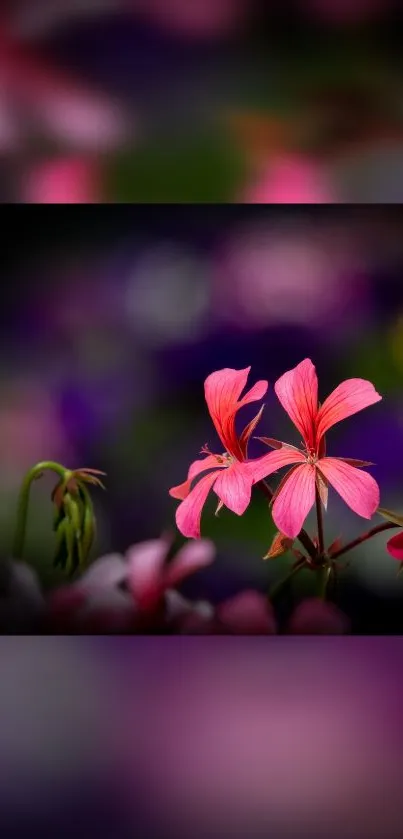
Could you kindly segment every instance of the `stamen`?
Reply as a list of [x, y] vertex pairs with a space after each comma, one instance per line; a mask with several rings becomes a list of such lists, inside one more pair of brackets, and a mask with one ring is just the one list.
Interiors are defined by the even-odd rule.
[[318, 460], [318, 456], [316, 451], [314, 448], [310, 447], [305, 449], [305, 453], [307, 458], [308, 463], [312, 465], [315, 465]]

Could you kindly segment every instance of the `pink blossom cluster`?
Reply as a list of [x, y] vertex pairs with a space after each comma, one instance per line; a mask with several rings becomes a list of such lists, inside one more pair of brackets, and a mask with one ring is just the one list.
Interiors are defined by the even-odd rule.
[[[267, 437], [259, 439], [275, 450], [251, 461], [247, 455], [248, 442], [262, 415], [263, 407], [238, 437], [235, 427], [235, 419], [238, 412], [244, 405], [262, 399], [268, 388], [268, 381], [259, 381], [241, 398], [251, 368], [236, 370], [227, 368], [213, 373], [205, 381], [205, 397], [210, 415], [224, 449], [222, 454], [211, 454], [205, 446], [202, 451], [204, 458], [191, 463], [186, 481], [170, 490], [170, 495], [182, 501], [176, 512], [177, 527], [185, 537], [199, 538], [201, 513], [209, 492], [212, 488], [219, 499], [219, 507], [224, 506], [241, 516], [249, 506], [253, 486], [285, 466], [291, 466], [274, 495], [272, 510], [273, 520], [280, 532], [292, 539], [297, 537], [309, 512], [314, 504], [317, 491], [326, 508], [329, 484], [334, 488], [353, 511], [369, 520], [379, 507], [380, 491], [375, 479], [361, 468], [373, 464], [347, 457], [327, 457], [325, 449], [325, 434], [338, 422], [377, 402], [382, 398], [368, 380], [353, 378], [342, 382], [320, 406], [318, 399], [318, 382], [315, 367], [310, 359], [305, 359], [293, 369], [285, 373], [275, 382], [274, 389], [277, 397], [302, 437], [301, 448]], [[194, 479], [205, 471], [209, 472], [194, 485]]]

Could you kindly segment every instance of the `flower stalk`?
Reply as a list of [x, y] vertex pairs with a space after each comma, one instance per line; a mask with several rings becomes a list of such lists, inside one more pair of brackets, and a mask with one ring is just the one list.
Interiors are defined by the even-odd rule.
[[399, 527], [399, 525], [391, 522], [386, 522], [377, 526], [362, 534], [342, 547], [334, 553], [332, 553], [332, 559], [335, 559], [348, 552], [359, 545], [370, 539], [379, 533], [386, 531], [390, 529]]
[[269, 600], [273, 602], [278, 599], [283, 593], [285, 589], [293, 578], [298, 573], [305, 567], [308, 565], [307, 561], [305, 557], [301, 558], [293, 566], [290, 572], [282, 579], [271, 588], [269, 592]]
[[105, 488], [98, 476], [106, 474], [97, 470], [84, 468], [71, 470], [54, 461], [45, 461], [37, 464], [28, 471], [23, 481], [19, 496], [13, 553], [14, 559], [21, 559], [24, 551], [30, 492], [33, 481], [39, 479], [47, 469], [58, 474], [59, 480], [52, 492], [51, 499], [54, 506], [54, 519], [53, 528], [56, 534], [56, 545], [54, 559], [54, 566], [60, 566], [69, 574], [74, 574], [77, 569], [85, 567], [95, 535], [96, 524], [94, 510], [91, 498], [85, 484], [89, 483]]
[[326, 600], [327, 589], [332, 575], [332, 565], [328, 563], [329, 564], [324, 565], [317, 570], [318, 592], [319, 599]]
[[41, 477], [46, 470], [54, 471], [63, 480], [66, 471], [62, 465], [52, 461], [44, 461], [37, 464], [28, 471], [25, 476], [20, 490], [17, 511], [17, 519], [13, 549], [13, 557], [16, 559], [22, 559], [25, 542], [27, 519], [31, 486], [33, 482]]
[[317, 516], [318, 538], [318, 547], [319, 555], [321, 556], [325, 553], [324, 532], [323, 523], [322, 504], [319, 491], [317, 485], [315, 489], [316, 512]]

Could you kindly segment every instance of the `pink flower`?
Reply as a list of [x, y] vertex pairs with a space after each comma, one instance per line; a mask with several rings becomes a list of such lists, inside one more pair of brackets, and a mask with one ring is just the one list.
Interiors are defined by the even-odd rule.
[[272, 515], [277, 528], [289, 538], [295, 538], [301, 530], [305, 519], [314, 503], [317, 489], [325, 509], [327, 505], [328, 483], [332, 485], [352, 510], [364, 518], [371, 518], [379, 504], [379, 488], [373, 477], [359, 468], [369, 463], [348, 458], [325, 457], [324, 435], [336, 423], [377, 402], [382, 398], [369, 381], [357, 378], [344, 381], [330, 394], [322, 405], [318, 405], [318, 383], [315, 368], [310, 359], [306, 359], [293, 369], [285, 373], [275, 384], [275, 391], [282, 405], [303, 437], [303, 450], [278, 441], [261, 438], [269, 445], [273, 446], [276, 450], [258, 460], [248, 462], [255, 482], [287, 465], [294, 465], [282, 480], [273, 500]]
[[52, 593], [49, 603], [49, 618], [51, 625], [64, 629], [68, 627], [86, 631], [121, 631], [152, 626], [154, 619], [161, 617], [176, 621], [187, 612], [191, 612], [193, 607], [173, 590], [184, 578], [213, 562], [215, 554], [214, 544], [207, 540], [185, 544], [170, 563], [165, 564], [171, 541], [164, 537], [133, 545], [124, 556], [113, 554], [105, 556], [95, 561], [81, 579]]
[[389, 554], [394, 558], [398, 560], [403, 561], [403, 532], [400, 532], [388, 540], [386, 547]]
[[[215, 372], [208, 376], [205, 382], [205, 397], [210, 415], [225, 450], [221, 455], [212, 454], [206, 446], [200, 451], [207, 455], [204, 459], [194, 461], [189, 468], [187, 480], [180, 485], [170, 489], [170, 495], [183, 501], [176, 510], [176, 524], [183, 535], [190, 538], [200, 538], [200, 525], [201, 513], [209, 492], [212, 487], [220, 500], [218, 510], [224, 505], [238, 515], [243, 515], [250, 502], [252, 486], [254, 482], [252, 471], [244, 469], [243, 465], [247, 457], [247, 448], [250, 437], [260, 418], [263, 408], [259, 411], [257, 415], [246, 427], [239, 438], [236, 433], [235, 426], [236, 415], [240, 408], [247, 404], [261, 399], [266, 394], [268, 381], [259, 381], [241, 398], [251, 367], [240, 370], [226, 368]], [[197, 475], [208, 470], [214, 470], [204, 477], [191, 489], [192, 482]]]
[[335, 199], [332, 189], [318, 163], [305, 158], [301, 155], [284, 155], [269, 161], [261, 170], [258, 180], [248, 187], [243, 197], [243, 203], [272, 203], [279, 204], [302, 203], [306, 204], [327, 203], [333, 203]]
[[25, 203], [48, 204], [76, 204], [95, 203], [100, 199], [99, 176], [95, 163], [82, 156], [72, 156], [53, 160], [47, 160], [33, 166], [26, 176], [22, 198]]
[[[253, 590], [246, 590], [223, 602], [217, 607], [213, 618], [206, 620], [200, 615], [192, 615], [188, 617], [184, 625], [186, 632], [197, 634], [237, 634], [270, 635], [277, 634], [278, 628], [273, 608], [266, 597], [262, 594]], [[343, 634], [349, 630], [349, 622], [347, 618], [334, 604], [315, 598], [310, 598], [300, 603], [291, 616], [286, 629], [287, 634]]]
[[[42, 58], [38, 51], [29, 46], [27, 41], [22, 43], [10, 32], [4, 20], [0, 20], [0, 60], [1, 94], [6, 96], [5, 131], [6, 136], [16, 134], [16, 141], [28, 140], [28, 149], [31, 140], [26, 127], [32, 123], [65, 147], [83, 151], [105, 152], [117, 148], [130, 137], [135, 136], [136, 126], [131, 118], [127, 115], [119, 102], [90, 88], [86, 88], [63, 71], [58, 70], [53, 64]], [[8, 126], [8, 101], [12, 104], [16, 114], [11, 113], [12, 123]], [[98, 201], [98, 194], [90, 200]]]

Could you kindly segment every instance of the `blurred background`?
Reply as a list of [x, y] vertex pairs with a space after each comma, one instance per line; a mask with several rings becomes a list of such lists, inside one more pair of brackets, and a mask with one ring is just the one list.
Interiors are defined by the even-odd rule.
[[[375, 462], [371, 470], [381, 487], [381, 505], [402, 513], [403, 433], [403, 215], [401, 208], [289, 208], [236, 206], [192, 207], [115, 206], [51, 213], [18, 212], [11, 224], [14, 234], [2, 242], [1, 273], [7, 300], [0, 312], [0, 549], [6, 556], [11, 550], [18, 492], [25, 470], [43, 459], [57, 460], [70, 467], [93, 467], [107, 472], [107, 492], [94, 489], [99, 532], [94, 557], [110, 551], [124, 551], [132, 544], [174, 530], [176, 503], [167, 490], [185, 479], [189, 465], [207, 442], [212, 451], [222, 451], [204, 401], [204, 380], [210, 372], [225, 367], [243, 368], [251, 364], [250, 384], [263, 377], [271, 383], [258, 433], [299, 444], [298, 435], [276, 398], [272, 387], [279, 376], [308, 356], [317, 366], [321, 401], [346, 377], [368, 377], [383, 396], [383, 401], [333, 428], [327, 439], [328, 453]], [[182, 584], [184, 595], [218, 602], [249, 586], [263, 591], [288, 571], [290, 557], [263, 562], [274, 533], [265, 498], [258, 493], [241, 519], [224, 509], [216, 519], [214, 496], [209, 499], [202, 520], [202, 534], [217, 543], [217, 561]], [[387, 534], [381, 534], [351, 553], [352, 564], [342, 572], [334, 597], [351, 618], [354, 633], [395, 633], [403, 630], [403, 581], [396, 578], [399, 564], [386, 553]], [[64, 579], [52, 566], [54, 539], [50, 498], [54, 479], [48, 475], [33, 485], [25, 557], [36, 566], [46, 587]], [[324, 523], [327, 543], [340, 536], [347, 541], [368, 529], [368, 522], [354, 515], [333, 491]], [[314, 580], [305, 572], [295, 582], [296, 597], [313, 592]], [[245, 407], [239, 415], [240, 429], [257, 413], [255, 405]], [[251, 441], [250, 456], [255, 457], [268, 451], [259, 441]]]
[[403, 193], [403, 62], [401, 50], [402, 7], [394, 0], [133, 0], [2, 0], [0, 11], [0, 201], [5, 202], [48, 203], [85, 203], [118, 201], [235, 202], [251, 203], [399, 202]]
[[401, 638], [151, 638], [11, 638], [0, 639], [1, 672], [0, 697], [0, 797], [3, 825], [12, 836], [72, 837], [79, 826], [103, 839], [127, 839], [134, 835], [193, 837], [200, 839], [211, 836], [262, 837], [272, 830], [279, 839], [310, 836], [314, 839], [364, 836], [370, 839], [401, 839], [402, 806], [400, 773], [402, 746], [401, 708], [403, 695]]

